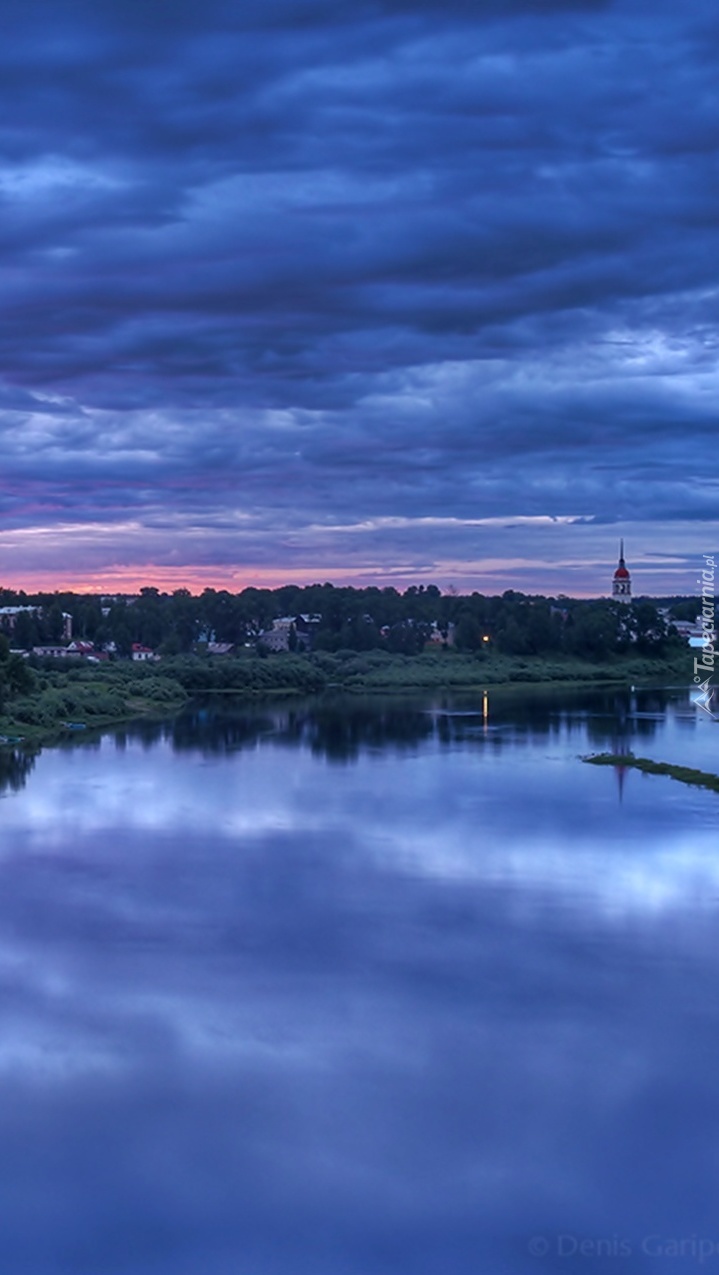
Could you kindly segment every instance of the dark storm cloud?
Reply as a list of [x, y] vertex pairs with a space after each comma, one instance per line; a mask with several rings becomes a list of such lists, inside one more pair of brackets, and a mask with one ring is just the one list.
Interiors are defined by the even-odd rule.
[[[6, 397], [0, 403], [0, 505], [10, 528], [79, 524], [116, 526], [115, 559], [137, 552], [119, 526], [120, 512], [134, 512], [161, 561], [160, 510], [193, 563], [204, 523], [221, 524], [232, 540], [206, 545], [205, 562], [256, 562], [249, 518], [266, 565], [298, 565], [284, 531], [302, 532], [299, 558], [314, 526], [455, 515], [441, 560], [470, 560], [505, 553], [499, 533], [476, 543], [461, 520], [545, 515], [597, 520], [714, 519], [716, 506], [706, 446], [715, 424], [716, 382], [719, 116], [714, 86], [719, 27], [708, 3], [683, 14], [667, 3], [368, 4], [342, 9], [321, 3], [98, 4], [9, 5], [0, 61], [4, 103], [0, 126], [0, 348]], [[381, 555], [366, 557], [366, 566], [395, 563], [401, 544], [388, 529]], [[340, 532], [330, 543], [336, 569], [348, 547]], [[429, 547], [417, 526], [415, 563], [426, 562]]]

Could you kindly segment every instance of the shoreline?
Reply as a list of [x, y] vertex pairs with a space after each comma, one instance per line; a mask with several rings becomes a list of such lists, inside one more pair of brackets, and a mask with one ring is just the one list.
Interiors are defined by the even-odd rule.
[[78, 742], [97, 735], [97, 731], [104, 731], [137, 720], [163, 720], [181, 711], [191, 700], [187, 698], [163, 705], [147, 701], [128, 705], [127, 711], [121, 714], [101, 715], [91, 715], [90, 720], [70, 722], [66, 720], [46, 725], [36, 725], [19, 722], [4, 716], [0, 720], [0, 750], [22, 749], [26, 751], [33, 751], [74, 740]]
[[322, 652], [299, 656], [282, 654], [263, 658], [213, 659], [192, 654], [165, 660], [161, 669], [118, 662], [95, 670], [83, 664], [70, 669], [36, 669], [36, 684], [29, 692], [9, 698], [0, 717], [0, 749], [36, 749], [111, 728], [136, 719], [156, 719], [171, 716], [198, 697], [219, 696], [242, 703], [338, 694], [353, 697], [467, 695], [567, 692], [583, 690], [688, 686], [691, 679], [687, 660], [651, 660], [644, 658], [599, 663], [526, 657], [521, 659], [498, 656], [480, 659], [460, 654], [424, 653], [416, 656], [348, 652], [341, 657]]
[[[281, 687], [257, 690], [222, 688], [197, 692], [162, 704], [148, 700], [133, 699], [122, 713], [90, 715], [87, 720], [64, 720], [44, 725], [26, 724], [6, 717], [0, 720], [0, 752], [15, 751], [36, 752], [45, 747], [53, 747], [96, 738], [98, 734], [137, 721], [162, 721], [175, 716], [194, 702], [208, 697], [230, 699], [239, 705], [308, 698], [319, 701], [326, 696], [346, 695], [350, 700], [365, 696], [378, 700], [388, 696], [408, 701], [414, 698], [425, 698], [432, 695], [503, 694], [514, 697], [521, 692], [548, 694], [576, 691], [597, 691], [625, 686], [627, 680], [620, 678], [599, 682], [595, 679], [533, 682], [495, 682], [426, 686], [376, 686], [368, 688], [333, 685], [309, 694], [300, 688]], [[581, 758], [594, 764], [629, 764], [647, 770], [656, 764], [643, 759], [631, 761], [608, 754]], [[661, 768], [650, 773], [671, 773]], [[640, 766], [638, 762], [647, 762], [646, 766]]]

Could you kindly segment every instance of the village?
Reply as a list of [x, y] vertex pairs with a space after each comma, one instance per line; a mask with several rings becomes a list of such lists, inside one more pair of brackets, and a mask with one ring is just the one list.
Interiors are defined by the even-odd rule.
[[500, 596], [444, 594], [434, 586], [411, 586], [401, 593], [392, 587], [358, 589], [331, 585], [287, 586], [275, 590], [248, 588], [237, 594], [207, 589], [197, 597], [182, 589], [168, 595], [147, 587], [135, 595], [90, 596], [66, 594], [29, 597], [0, 590], [0, 630], [8, 639], [11, 651], [24, 659], [82, 661], [98, 664], [119, 659], [147, 665], [185, 652], [211, 657], [383, 649], [396, 654], [415, 655], [423, 651], [500, 652], [512, 655], [577, 654], [599, 658], [631, 648], [659, 655], [670, 641], [700, 647], [712, 636], [713, 616], [699, 614], [702, 599], [687, 597], [657, 599], [635, 598], [622, 544], [605, 599], [533, 596], [507, 590]]

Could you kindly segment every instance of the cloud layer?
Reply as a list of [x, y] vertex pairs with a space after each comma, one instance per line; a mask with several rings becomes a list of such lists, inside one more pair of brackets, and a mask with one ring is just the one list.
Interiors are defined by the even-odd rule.
[[686, 9], [640, 2], [370, 3], [345, 11], [322, 1], [158, 6], [37, 0], [10, 8], [0, 58], [0, 271], [0, 504], [5, 580], [42, 577], [69, 585], [144, 577], [239, 587], [248, 580], [421, 578], [463, 586], [603, 592], [619, 533], [627, 536], [640, 588], [690, 591], [697, 557], [716, 548], [717, 470], [712, 454], [717, 395], [717, 105], [714, 70], [719, 24], [708, 0]]

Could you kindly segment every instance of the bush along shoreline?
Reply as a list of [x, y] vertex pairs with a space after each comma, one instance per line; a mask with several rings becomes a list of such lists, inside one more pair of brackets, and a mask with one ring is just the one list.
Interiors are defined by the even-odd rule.
[[513, 657], [499, 654], [473, 655], [447, 651], [408, 655], [378, 651], [357, 652], [352, 650], [262, 656], [253, 651], [226, 657], [193, 654], [169, 657], [156, 664], [141, 664], [125, 659], [93, 665], [86, 662], [44, 661], [33, 667], [0, 645], [0, 745], [44, 742], [70, 731], [105, 726], [144, 715], [165, 715], [180, 710], [193, 695], [226, 694], [250, 700], [271, 696], [316, 695], [328, 690], [357, 694], [418, 693], [436, 691], [466, 691], [527, 685], [688, 684], [690, 671], [687, 654], [668, 659], [634, 656], [594, 662], [575, 658]]
[[5, 692], [0, 700], [0, 745], [11, 746], [41, 744], [75, 731], [106, 726], [139, 716], [165, 715], [182, 707], [190, 696], [175, 679], [163, 676], [139, 677], [124, 672], [77, 668], [64, 672], [48, 671], [36, 672], [32, 684], [24, 684], [20, 693], [12, 694]]
[[617, 657], [602, 662], [574, 658], [514, 657], [497, 654], [476, 656], [452, 652], [428, 652], [417, 655], [395, 654], [377, 650], [360, 652], [349, 649], [331, 653], [322, 651], [304, 654], [278, 653], [263, 657], [248, 652], [236, 657], [180, 656], [161, 661], [162, 674], [177, 681], [189, 694], [224, 692], [252, 697], [277, 693], [316, 694], [328, 689], [362, 693], [437, 690], [481, 690], [502, 685], [556, 683], [588, 683], [665, 684], [671, 680], [679, 684], [689, 684], [692, 664], [685, 658]]
[[495, 653], [471, 655], [454, 652], [429, 652], [413, 656], [374, 651], [364, 653], [341, 651], [334, 654], [317, 653], [313, 656], [325, 673], [328, 682], [343, 690], [365, 693], [435, 690], [481, 690], [499, 686], [565, 683], [585, 684], [606, 683], [644, 684], [672, 681], [688, 683], [691, 671], [690, 662], [683, 656], [666, 659], [636, 656], [597, 661], [561, 656], [550, 658], [539, 656], [514, 657]]

